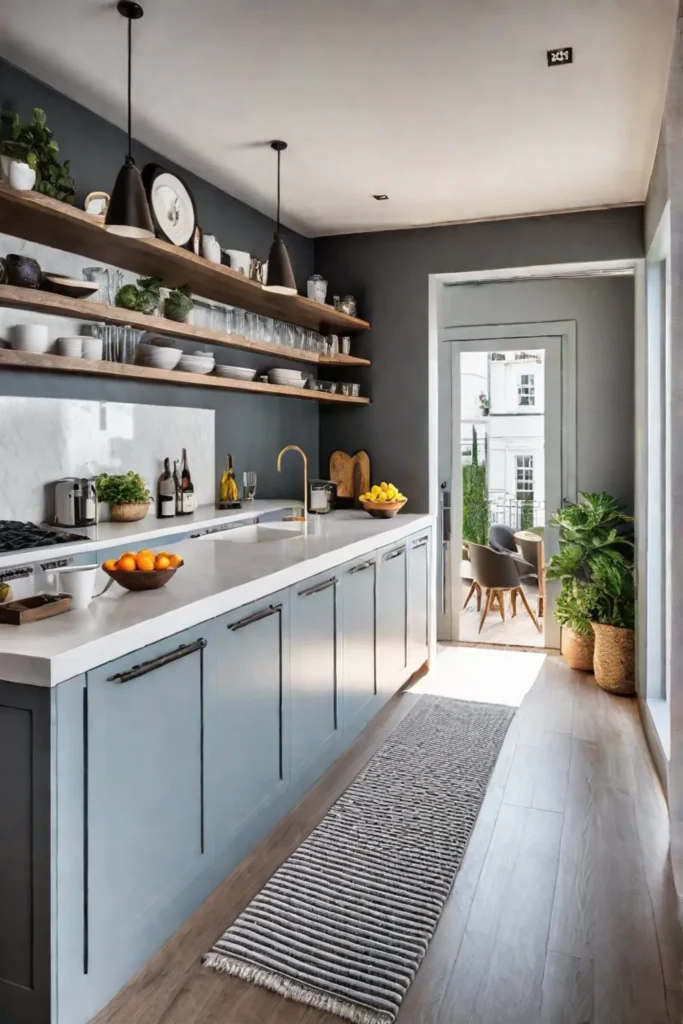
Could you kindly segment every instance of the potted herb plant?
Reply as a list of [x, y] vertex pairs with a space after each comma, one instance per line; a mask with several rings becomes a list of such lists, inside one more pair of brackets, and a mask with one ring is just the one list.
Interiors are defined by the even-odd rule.
[[61, 164], [58, 160], [59, 146], [47, 125], [45, 112], [39, 108], [34, 108], [31, 122], [27, 125], [22, 124], [19, 114], [9, 110], [2, 110], [1, 121], [11, 129], [11, 137], [0, 144], [0, 159], [3, 176], [13, 188], [20, 190], [30, 190], [34, 188], [41, 193], [70, 204], [74, 203], [75, 187], [70, 171], [70, 160]]
[[164, 314], [166, 318], [179, 322], [186, 322], [193, 308], [193, 301], [191, 297], [191, 290], [188, 284], [170, 289], [168, 296], [165, 300], [164, 305]]
[[623, 534], [633, 519], [624, 514], [615, 498], [603, 493], [582, 493], [580, 503], [564, 506], [551, 517], [550, 524], [560, 531], [560, 551], [549, 560], [546, 578], [561, 582], [561, 590], [555, 605], [555, 619], [562, 627], [562, 653], [570, 667], [590, 672], [594, 665], [595, 635], [592, 622], [600, 622], [600, 609], [604, 600], [601, 589], [605, 565], [632, 567], [633, 546], [629, 537]]
[[594, 669], [596, 680], [602, 688], [616, 694], [631, 695], [635, 693], [635, 596], [633, 559], [624, 554], [599, 551], [592, 557], [591, 574], [591, 597], [594, 607], [591, 625], [595, 636]]
[[109, 504], [112, 521], [121, 522], [131, 522], [143, 519], [148, 513], [152, 497], [142, 477], [133, 471], [129, 471], [122, 475], [101, 474], [96, 478], [97, 495], [100, 502]]

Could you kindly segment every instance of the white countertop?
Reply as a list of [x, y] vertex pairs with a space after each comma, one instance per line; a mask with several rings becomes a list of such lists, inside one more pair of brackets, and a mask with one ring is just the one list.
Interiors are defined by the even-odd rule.
[[191, 532], [252, 519], [267, 513], [288, 509], [295, 505], [302, 506], [302, 501], [278, 499], [266, 500], [257, 499], [252, 502], [244, 503], [242, 509], [232, 510], [219, 510], [212, 506], [201, 506], [191, 515], [161, 520], [151, 513], [141, 521], [128, 523], [104, 522], [89, 528], [54, 527], [60, 531], [88, 538], [86, 540], [47, 546], [26, 550], [0, 554], [0, 571], [18, 566], [54, 560], [118, 545], [129, 545], [134, 548], [143, 542], [182, 532]]
[[114, 584], [105, 596], [94, 600], [86, 610], [72, 612], [20, 627], [0, 625], [0, 679], [50, 687], [69, 678], [241, 606], [396, 541], [434, 523], [429, 515], [401, 515], [389, 520], [374, 520], [362, 512], [338, 512], [317, 518], [306, 536], [258, 544], [237, 544], [225, 539], [197, 539], [183, 542], [175, 548], [186, 561], [166, 587], [147, 593], [131, 593]]

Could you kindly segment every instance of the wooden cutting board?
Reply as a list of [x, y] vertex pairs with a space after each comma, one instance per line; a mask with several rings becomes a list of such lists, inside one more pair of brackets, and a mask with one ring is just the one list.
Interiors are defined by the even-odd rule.
[[352, 456], [342, 451], [338, 450], [332, 453], [329, 463], [329, 478], [337, 487], [337, 498], [352, 500], [370, 489], [370, 461], [367, 452], [362, 450]]

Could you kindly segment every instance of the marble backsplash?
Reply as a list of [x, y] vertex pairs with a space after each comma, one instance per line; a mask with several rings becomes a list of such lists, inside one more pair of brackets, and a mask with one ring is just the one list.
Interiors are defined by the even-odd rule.
[[101, 472], [124, 473], [131, 469], [141, 474], [153, 493], [165, 458], [180, 459], [182, 447], [186, 447], [198, 504], [214, 504], [216, 491], [215, 468], [215, 415], [213, 410], [120, 403], [28, 397], [0, 397], [0, 518], [39, 522], [50, 519], [52, 514], [50, 482], [69, 476], [94, 476]]

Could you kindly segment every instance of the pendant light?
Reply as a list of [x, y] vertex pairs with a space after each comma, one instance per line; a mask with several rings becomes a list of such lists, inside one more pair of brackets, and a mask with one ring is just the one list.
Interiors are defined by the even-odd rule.
[[132, 21], [140, 19], [144, 13], [143, 8], [137, 3], [130, 0], [121, 0], [117, 5], [118, 12], [128, 20], [128, 78], [127, 82], [128, 102], [127, 129], [128, 149], [124, 164], [119, 171], [111, 196], [105, 220], [105, 226], [108, 231], [127, 237], [142, 238], [154, 237], [155, 233], [145, 190], [140, 173], [132, 156], [132, 124], [131, 105], [132, 83]]
[[276, 229], [268, 260], [267, 282], [264, 286], [267, 290], [286, 295], [297, 295], [297, 288], [289, 256], [280, 232], [280, 214], [281, 172], [280, 166], [281, 154], [287, 147], [287, 143], [279, 140], [273, 140], [270, 147], [277, 152], [277, 210]]

